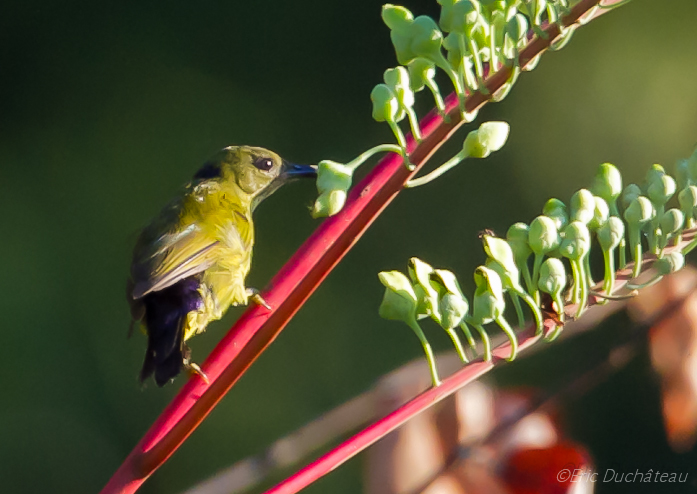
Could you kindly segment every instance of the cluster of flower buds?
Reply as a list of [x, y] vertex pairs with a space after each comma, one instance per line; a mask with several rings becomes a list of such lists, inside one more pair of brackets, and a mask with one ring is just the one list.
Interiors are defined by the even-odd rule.
[[[388, 122], [401, 146], [405, 149], [405, 139], [397, 123], [408, 116], [413, 137], [418, 141], [421, 135], [413, 111], [414, 93], [428, 87], [433, 95], [438, 111], [444, 115], [443, 100], [434, 78], [436, 68], [443, 70], [449, 77], [459, 98], [463, 120], [472, 121], [477, 113], [466, 114], [464, 103], [466, 96], [476, 91], [489, 94], [484, 82], [488, 74], [495, 72], [505, 65], [513, 69], [509, 81], [491, 98], [498, 102], [507, 95], [520, 72], [519, 53], [529, 40], [529, 27], [538, 35], [547, 37], [542, 28], [543, 23], [557, 23], [569, 8], [567, 0], [438, 0], [442, 10], [438, 22], [427, 16], [415, 16], [406, 7], [389, 4], [383, 5], [382, 18], [389, 29], [397, 60], [402, 66], [385, 72], [385, 83], [376, 85], [371, 94], [374, 120]], [[565, 27], [561, 41], [557, 39], [556, 49], [567, 43], [573, 30]], [[536, 64], [536, 60], [526, 66], [525, 70], [531, 70]]]
[[[488, 260], [476, 269], [474, 276], [476, 287], [471, 306], [451, 272], [433, 268], [417, 258], [411, 259], [407, 276], [397, 271], [379, 273], [380, 279], [387, 289], [379, 311], [382, 318], [403, 320], [416, 332], [426, 349], [435, 385], [439, 382], [430, 347], [417, 321], [428, 316], [447, 331], [464, 363], [467, 357], [455, 331], [456, 326], [461, 328], [472, 348], [475, 344], [469, 327], [476, 329], [483, 342], [485, 360], [491, 360], [491, 344], [483, 325], [495, 322], [511, 341], [510, 361], [516, 357], [517, 337], [504, 316], [507, 294], [514, 306], [520, 327], [524, 327], [525, 317], [520, 301], [524, 301], [533, 317], [539, 335], [543, 332], [543, 311], [550, 315], [556, 326], [547, 336], [548, 341], [556, 338], [562, 329], [568, 303], [575, 305], [573, 317], [580, 317], [587, 306], [590, 293], [601, 300], [635, 295], [636, 291], [683, 267], [685, 254], [697, 246], [697, 239], [681, 248], [676, 248], [684, 230], [694, 228], [697, 215], [697, 149], [690, 158], [677, 162], [676, 178], [669, 176], [659, 164], [651, 167], [642, 185], [630, 184], [623, 189], [621, 174], [613, 164], [605, 163], [600, 166], [590, 189], [579, 189], [571, 198], [568, 206], [555, 197], [545, 203], [542, 213], [529, 224], [517, 223], [510, 227], [504, 240], [487, 231], [481, 237]], [[614, 296], [616, 256], [622, 268], [626, 265], [625, 237], [634, 263], [632, 271], [633, 279], [641, 274], [644, 244], [657, 259], [653, 264], [654, 277], [643, 283], [631, 279], [625, 286], [630, 291], [628, 295]], [[589, 259], [594, 245], [599, 245], [605, 267], [602, 288], [594, 292]], [[671, 200], [678, 206], [671, 208]], [[546, 301], [540, 292], [548, 295]]]
[[[441, 69], [448, 75], [458, 96], [463, 120], [470, 122], [476, 118], [476, 111], [468, 114], [465, 109], [465, 98], [476, 91], [489, 94], [484, 82], [487, 76], [505, 66], [511, 68], [511, 75], [508, 81], [489, 98], [494, 101], [500, 101], [508, 94], [520, 73], [519, 52], [535, 34], [546, 37], [542, 23], [557, 24], [569, 10], [569, 0], [437, 0], [442, 8], [438, 22], [427, 16], [415, 16], [405, 7], [386, 3], [382, 9], [382, 18], [389, 30], [399, 66], [385, 70], [382, 82], [374, 87], [371, 93], [372, 115], [375, 120], [389, 125], [397, 141], [397, 146], [387, 145], [376, 146], [346, 165], [326, 160], [319, 163], [317, 186], [320, 194], [312, 210], [313, 217], [333, 216], [343, 207], [351, 184], [353, 171], [369, 157], [381, 151], [399, 152], [409, 170], [413, 168], [407, 156], [407, 140], [398, 123], [407, 119], [414, 140], [418, 143], [422, 136], [414, 106], [416, 93], [426, 88], [432, 93], [437, 111], [447, 120], [444, 101], [435, 80], [436, 69]], [[468, 135], [463, 151], [433, 172], [424, 177], [410, 181], [407, 186], [412, 187], [426, 183], [468, 157], [483, 157], [500, 148], [506, 138], [501, 126], [493, 122], [481, 127], [479, 142], [487, 132], [502, 140], [499, 146], [483, 145], [477, 150], [477, 133]], [[575, 27], [562, 27], [562, 37], [551, 47], [557, 50], [567, 42]], [[533, 70], [538, 59], [528, 62], [523, 70]]]
[[[383, 144], [375, 147], [363, 153], [350, 162], [345, 164], [324, 160], [319, 162], [317, 172], [318, 176], [317, 180], [318, 196], [312, 209], [313, 218], [333, 216], [343, 208], [351, 185], [354, 171], [369, 158], [378, 153], [387, 152], [403, 153], [402, 149], [398, 146], [390, 144]], [[502, 148], [507, 139], [510, 128], [506, 122], [485, 122], [478, 129], [469, 133], [463, 144], [463, 149], [452, 158], [428, 174], [405, 183], [405, 187], [414, 187], [428, 183], [467, 158], [486, 158], [492, 153]]]

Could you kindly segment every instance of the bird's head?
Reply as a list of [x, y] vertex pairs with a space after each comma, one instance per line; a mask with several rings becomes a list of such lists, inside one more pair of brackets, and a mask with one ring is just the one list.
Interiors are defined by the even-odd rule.
[[293, 179], [303, 177], [316, 177], [316, 166], [291, 164], [272, 151], [260, 147], [240, 146], [230, 146], [223, 149], [203, 165], [194, 176], [193, 180], [219, 180], [223, 183], [230, 183], [239, 188], [241, 193], [248, 195], [252, 200], [255, 206], [287, 182]]

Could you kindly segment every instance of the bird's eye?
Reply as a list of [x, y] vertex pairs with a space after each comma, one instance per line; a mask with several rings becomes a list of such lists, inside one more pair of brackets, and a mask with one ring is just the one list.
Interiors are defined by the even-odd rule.
[[263, 157], [259, 157], [255, 159], [253, 163], [255, 167], [263, 171], [269, 171], [273, 166], [273, 160], [270, 158]]

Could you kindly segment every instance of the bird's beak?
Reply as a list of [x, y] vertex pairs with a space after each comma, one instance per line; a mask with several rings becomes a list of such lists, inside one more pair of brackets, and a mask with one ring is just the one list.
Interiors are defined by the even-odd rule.
[[317, 176], [317, 165], [302, 165], [290, 163], [284, 160], [281, 173], [279, 178], [283, 180], [291, 180], [297, 178], [309, 177], [314, 178]]

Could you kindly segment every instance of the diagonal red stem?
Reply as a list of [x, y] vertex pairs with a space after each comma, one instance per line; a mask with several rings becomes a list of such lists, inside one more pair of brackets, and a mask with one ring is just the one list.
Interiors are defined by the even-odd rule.
[[[420, 122], [424, 140], [418, 145], [409, 137], [410, 160], [417, 168], [412, 172], [408, 171], [397, 154], [390, 154], [380, 161], [364, 180], [354, 187], [343, 210], [334, 217], [326, 219], [277, 274], [261, 295], [274, 309], [253, 305], [244, 313], [205, 361], [202, 367], [209, 379], [208, 385], [197, 377], [191, 378], [155, 422], [103, 489], [101, 494], [134, 493], [150, 475], [170, 457], [246, 370], [275, 338], [300, 307], [382, 211], [402, 189], [404, 184], [424, 165], [433, 154], [462, 124], [455, 95], [451, 95], [445, 100], [449, 118], [447, 123], [433, 111]], [[520, 62], [523, 66], [549, 47], [550, 42], [559, 36], [560, 32], [558, 25], [549, 25], [545, 30], [550, 37], [546, 40], [535, 37], [521, 53]], [[568, 26], [595, 7], [600, 0], [581, 0], [562, 21]], [[504, 85], [512, 71], [505, 67], [487, 79], [487, 87], [492, 94]], [[476, 92], [466, 99], [467, 112], [473, 112], [487, 102], [489, 97]]]

